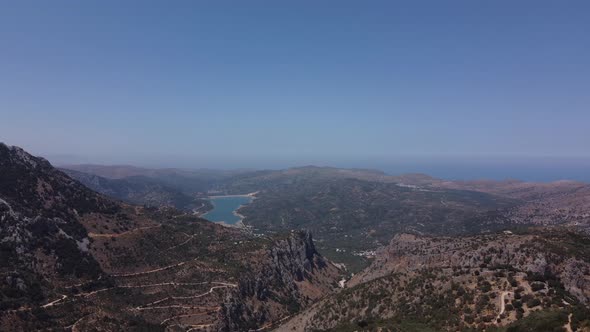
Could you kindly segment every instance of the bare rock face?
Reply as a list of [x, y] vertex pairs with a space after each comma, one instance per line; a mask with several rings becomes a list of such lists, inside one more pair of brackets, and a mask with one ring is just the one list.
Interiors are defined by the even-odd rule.
[[275, 240], [262, 256], [262, 264], [256, 267], [251, 275], [240, 280], [236, 296], [228, 297], [221, 313], [223, 323], [220, 329], [226, 331], [245, 331], [255, 326], [259, 326], [264, 323], [272, 323], [297, 312], [301, 309], [306, 307], [316, 299], [325, 295], [333, 290], [338, 279], [339, 271], [336, 267], [329, 263], [316, 251], [310, 231], [292, 232], [287, 238]]
[[311, 279], [315, 269], [319, 269], [326, 266], [325, 262], [320, 257], [314, 246], [311, 233], [306, 230], [301, 232], [296, 232], [286, 239], [277, 241], [276, 245], [269, 251], [272, 258], [272, 266], [277, 276], [280, 276], [283, 281], [295, 281], [300, 282]]

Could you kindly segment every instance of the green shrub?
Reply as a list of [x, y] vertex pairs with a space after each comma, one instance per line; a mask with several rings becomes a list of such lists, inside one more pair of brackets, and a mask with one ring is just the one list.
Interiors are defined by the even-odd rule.
[[509, 326], [506, 331], [508, 332], [535, 331], [566, 331], [562, 328], [567, 322], [567, 313], [562, 311], [535, 311], [525, 318], [521, 318], [517, 321]]
[[528, 300], [526, 303], [529, 308], [532, 308], [537, 306], [541, 304], [541, 302], [538, 298], [535, 298]]

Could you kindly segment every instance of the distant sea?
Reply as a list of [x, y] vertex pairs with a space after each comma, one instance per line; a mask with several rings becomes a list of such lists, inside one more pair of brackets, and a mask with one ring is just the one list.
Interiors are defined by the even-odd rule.
[[590, 182], [590, 162], [586, 161], [574, 162], [557, 162], [545, 161], [547, 162], [527, 163], [501, 163], [459, 162], [455, 163], [451, 162], [439, 163], [434, 162], [430, 163], [420, 163], [387, 165], [381, 164], [374, 167], [381, 170], [390, 175], [397, 175], [407, 173], [423, 173], [438, 178], [450, 180], [476, 180], [481, 179], [500, 180], [513, 179], [536, 182], [548, 182], [562, 180], [572, 180], [586, 182]]
[[496, 157], [484, 156], [446, 156], [436, 157], [399, 156], [388, 158], [383, 157], [335, 158], [329, 161], [322, 158], [315, 160], [286, 160], [280, 163], [261, 165], [251, 164], [252, 168], [265, 168], [273, 164], [272, 169], [279, 169], [297, 166], [313, 165], [320, 166], [328, 166], [344, 168], [356, 168], [380, 170], [390, 175], [397, 175], [411, 173], [423, 173], [437, 178], [451, 180], [478, 180], [482, 179], [495, 180], [518, 180], [536, 182], [549, 182], [561, 180], [572, 180], [590, 183], [590, 157], [524, 157], [500, 156]]
[[[206, 164], [180, 158], [175, 159], [167, 158], [170, 163], [162, 164], [154, 161], [142, 163], [135, 161], [118, 161], [114, 164], [128, 164], [156, 168], [168, 167], [226, 169], [281, 169], [309, 165], [351, 168], [377, 169], [391, 175], [397, 175], [407, 173], [423, 173], [434, 177], [451, 180], [465, 180], [484, 179], [497, 180], [516, 179], [525, 181], [546, 182], [561, 180], [572, 180], [590, 183], [590, 157], [513, 157], [509, 156], [495, 157], [460, 156], [426, 157], [407, 156], [385, 157], [351, 157], [327, 158], [323, 157], [307, 157], [276, 159], [272, 158], [231, 159], [225, 160], [211, 160]], [[46, 156], [53, 163], [60, 164], [86, 163], [91, 161], [78, 158], [76, 163], [71, 157], [64, 163], [63, 158]], [[109, 164], [105, 160], [96, 163]]]

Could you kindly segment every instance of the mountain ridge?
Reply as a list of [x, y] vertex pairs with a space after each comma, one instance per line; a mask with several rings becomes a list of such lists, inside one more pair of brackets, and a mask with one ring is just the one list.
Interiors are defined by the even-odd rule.
[[129, 203], [136, 204], [159, 207], [169, 206], [181, 210], [202, 214], [212, 209], [212, 204], [206, 199], [197, 198], [196, 195], [190, 195], [168, 186], [162, 184], [156, 180], [142, 175], [135, 175], [117, 179], [107, 178], [92, 174], [66, 169], [60, 169], [69, 176], [79, 181], [86, 186], [91, 189], [105, 195], [123, 200]]

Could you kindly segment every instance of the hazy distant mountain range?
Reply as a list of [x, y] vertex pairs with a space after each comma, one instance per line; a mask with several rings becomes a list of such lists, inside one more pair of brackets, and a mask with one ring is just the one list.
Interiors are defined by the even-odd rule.
[[157, 169], [151, 169], [125, 165], [96, 165], [85, 164], [81, 165], [63, 165], [61, 168], [99, 176], [104, 178], [113, 179], [127, 179], [135, 177], [142, 177], [152, 179], [159, 183], [181, 191], [187, 193], [207, 192], [214, 184], [225, 179], [241, 174], [253, 172], [250, 170], [230, 170], [232, 171], [221, 170], [201, 169], [193, 170], [173, 168]]

